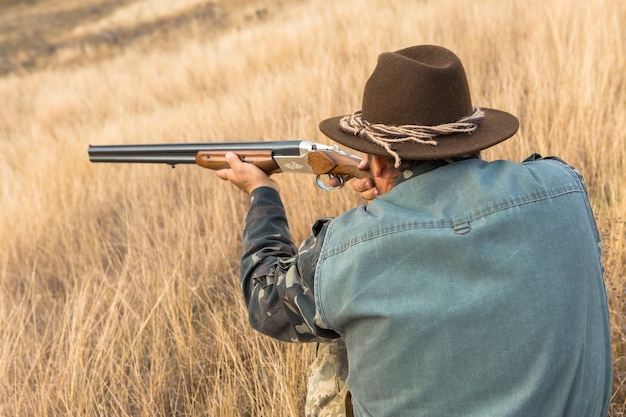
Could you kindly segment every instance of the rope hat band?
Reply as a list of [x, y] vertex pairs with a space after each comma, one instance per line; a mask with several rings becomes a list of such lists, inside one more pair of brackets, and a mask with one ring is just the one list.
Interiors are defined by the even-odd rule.
[[361, 110], [356, 111], [350, 115], [345, 116], [341, 118], [339, 124], [341, 129], [346, 132], [368, 140], [384, 148], [395, 160], [394, 167], [399, 168], [401, 161], [400, 155], [391, 148], [392, 144], [407, 142], [411, 142], [434, 146], [438, 146], [437, 137], [458, 133], [470, 133], [475, 131], [484, 118], [484, 112], [479, 108], [474, 105], [472, 114], [462, 118], [455, 122], [442, 124], [434, 126], [418, 125], [410, 125], [392, 126], [376, 123], [371, 123], [363, 119]]
[[443, 47], [431, 45], [419, 45], [392, 52], [386, 52], [379, 55], [377, 65], [365, 84], [360, 112], [333, 117], [322, 121], [319, 127], [324, 134], [339, 144], [368, 154], [384, 156], [392, 155], [403, 160], [423, 160], [446, 159], [474, 153], [492, 146], [509, 138], [518, 130], [519, 123], [516, 117], [506, 112], [481, 106], [478, 110], [472, 101], [466, 75], [460, 59], [451, 51]]

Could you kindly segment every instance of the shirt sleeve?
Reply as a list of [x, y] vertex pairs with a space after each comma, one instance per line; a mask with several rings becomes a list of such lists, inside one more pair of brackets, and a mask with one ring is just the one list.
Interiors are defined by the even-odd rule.
[[241, 282], [244, 299], [247, 306], [251, 326], [262, 333], [280, 340], [294, 342], [323, 342], [340, 337], [336, 332], [318, 326], [315, 320], [315, 301], [313, 291], [313, 280], [318, 259], [329, 218], [320, 220], [313, 226], [313, 235], [303, 242], [299, 249], [292, 241], [283, 204], [277, 191], [268, 187], [259, 187], [250, 194], [250, 207], [246, 220], [243, 236], [243, 253], [241, 263]]

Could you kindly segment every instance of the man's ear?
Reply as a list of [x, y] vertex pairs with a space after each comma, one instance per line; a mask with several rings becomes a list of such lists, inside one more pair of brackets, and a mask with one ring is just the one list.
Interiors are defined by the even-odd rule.
[[387, 158], [382, 156], [376, 155], [372, 155], [370, 164], [370, 168], [372, 176], [376, 177], [381, 178], [386, 174], [389, 167], [389, 164]]
[[370, 171], [375, 183], [379, 196], [389, 191], [392, 187], [400, 172], [394, 167], [394, 163], [385, 157], [373, 155], [370, 164]]

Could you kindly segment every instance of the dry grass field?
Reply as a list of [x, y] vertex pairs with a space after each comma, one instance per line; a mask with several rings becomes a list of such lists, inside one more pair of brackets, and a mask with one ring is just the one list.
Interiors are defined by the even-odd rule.
[[[238, 285], [240, 234], [247, 207], [246, 196], [207, 170], [192, 166], [90, 164], [87, 154], [88, 144], [305, 139], [328, 143], [316, 126], [321, 119], [359, 109], [362, 87], [380, 53], [427, 42], [453, 49], [463, 59], [476, 105], [503, 109], [519, 116], [522, 125], [516, 137], [484, 153], [487, 159], [523, 159], [533, 152], [560, 156], [583, 171], [603, 238], [607, 288], [611, 312], [614, 362], [614, 393], [609, 414], [614, 417], [626, 415], [626, 187], [626, 2], [618, 0], [394, 0], [213, 0], [22, 0], [0, 0], [0, 416], [294, 416], [303, 414], [306, 368], [312, 357], [311, 346], [277, 343], [249, 329]], [[350, 187], [334, 193], [317, 190], [312, 177], [278, 174], [295, 240], [304, 239], [316, 217], [338, 214], [360, 202]]]

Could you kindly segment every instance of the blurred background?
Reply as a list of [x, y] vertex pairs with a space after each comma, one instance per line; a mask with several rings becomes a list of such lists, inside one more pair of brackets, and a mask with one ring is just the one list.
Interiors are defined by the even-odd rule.
[[[626, 3], [618, 0], [399, 0], [392, 2], [380, 0], [221, 0], [0, 0], [0, 341], [0, 414], [8, 416], [291, 416], [303, 414], [307, 369], [315, 346], [277, 343], [249, 329], [237, 279], [242, 226], [248, 203], [243, 193], [197, 166], [90, 164], [87, 145], [304, 139], [330, 144], [317, 128], [320, 120], [360, 109], [361, 91], [380, 53], [429, 42], [451, 48], [463, 60], [475, 105], [501, 109], [517, 115], [522, 125], [514, 138], [484, 152], [486, 159], [524, 160], [532, 152], [559, 156], [579, 169], [585, 178], [603, 240], [606, 287], [610, 302], [614, 361], [614, 392], [609, 415], [622, 417], [626, 409], [625, 229], [626, 79]], [[334, 216], [362, 202], [349, 187], [330, 193], [315, 188], [313, 176], [278, 174], [294, 240], [305, 239], [317, 217]]]

